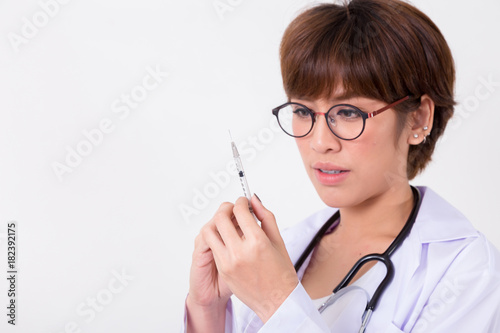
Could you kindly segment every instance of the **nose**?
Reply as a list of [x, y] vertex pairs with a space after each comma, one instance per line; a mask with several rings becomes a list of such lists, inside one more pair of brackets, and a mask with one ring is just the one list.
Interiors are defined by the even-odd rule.
[[341, 150], [341, 139], [334, 135], [328, 126], [325, 115], [325, 113], [321, 113], [317, 112], [315, 115], [315, 123], [313, 128], [310, 134], [310, 147], [314, 150], [319, 153], [325, 153], [329, 151], [333, 151], [337, 152]]

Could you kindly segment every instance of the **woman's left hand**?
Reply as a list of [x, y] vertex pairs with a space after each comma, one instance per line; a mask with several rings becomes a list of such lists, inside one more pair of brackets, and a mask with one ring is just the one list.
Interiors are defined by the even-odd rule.
[[215, 223], [213, 228], [204, 228], [203, 235], [213, 253], [218, 272], [234, 294], [257, 314], [264, 323], [268, 320], [295, 288], [299, 282], [293, 265], [290, 259], [280, 234], [273, 214], [263, 206], [259, 199], [255, 195], [252, 199], [252, 207], [262, 226], [260, 227], [248, 208], [248, 200], [243, 197], [238, 199], [235, 204], [226, 203], [222, 204], [213, 219]]

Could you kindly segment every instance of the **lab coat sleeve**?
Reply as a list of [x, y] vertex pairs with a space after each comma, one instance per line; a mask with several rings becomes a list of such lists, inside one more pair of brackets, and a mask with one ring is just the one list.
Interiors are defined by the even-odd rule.
[[288, 333], [292, 332], [297, 333], [301, 332], [308, 333], [330, 333], [329, 329], [314, 305], [301, 283], [299, 283], [289, 296], [273, 315], [262, 327], [259, 331], [259, 333]]
[[481, 233], [478, 238], [470, 244], [459, 255], [442, 278], [428, 299], [411, 331], [413, 333], [423, 332], [428, 333], [448, 332], [461, 333], [500, 332], [500, 255], [497, 249], [492, 246]]

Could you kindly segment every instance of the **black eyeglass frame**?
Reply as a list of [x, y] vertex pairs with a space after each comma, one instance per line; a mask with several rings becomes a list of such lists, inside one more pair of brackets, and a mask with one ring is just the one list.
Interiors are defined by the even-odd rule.
[[[307, 136], [312, 130], [316, 121], [315, 115], [324, 115], [327, 124], [331, 132], [337, 137], [342, 140], [349, 141], [355, 140], [361, 136], [364, 131], [366, 123], [366, 119], [371, 118], [409, 99], [410, 98], [409, 94], [401, 99], [370, 113], [362, 112], [358, 107], [348, 104], [338, 104], [333, 106], [325, 113], [315, 112], [306, 106], [302, 104], [293, 102], [288, 102], [273, 109], [272, 110], [273, 115], [276, 116], [278, 123], [280, 127], [286, 134], [295, 138], [301, 138]], [[349, 139], [344, 138], [335, 133], [330, 124], [328, 120], [328, 115], [330, 111], [339, 106], [346, 106], [352, 108], [359, 113], [363, 120], [363, 124], [361, 132], [357, 136], [353, 138]], [[312, 119], [311, 127], [307, 133], [303, 135], [299, 136], [292, 135], [285, 130], [281, 124], [278, 115], [280, 110], [285, 107], [291, 105], [298, 105], [308, 111], [308, 112]]]

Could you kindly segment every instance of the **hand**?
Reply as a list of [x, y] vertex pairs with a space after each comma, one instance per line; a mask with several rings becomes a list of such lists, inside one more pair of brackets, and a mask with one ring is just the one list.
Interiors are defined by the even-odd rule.
[[[195, 249], [192, 256], [192, 262], [190, 274], [190, 286], [189, 297], [198, 305], [205, 307], [215, 306], [222, 302], [225, 305], [231, 296], [232, 292], [221, 278], [215, 263], [212, 251], [204, 240], [203, 231], [195, 238]], [[203, 228], [215, 229], [215, 225], [212, 220]]]
[[212, 220], [214, 227], [203, 228], [202, 233], [207, 244], [212, 251], [218, 271], [223, 280], [234, 294], [257, 314], [263, 322], [266, 322], [279, 307], [298, 284], [298, 279], [292, 263], [289, 257], [275, 221], [274, 215], [264, 207], [260, 201], [254, 196], [252, 200], [252, 206], [257, 218], [261, 221], [262, 227], [260, 227], [249, 210], [247, 198], [239, 198], [234, 205], [228, 203], [222, 204]]
[[[190, 274], [190, 285], [188, 297], [186, 301], [188, 312], [188, 332], [220, 332], [224, 330], [226, 305], [232, 293], [221, 277], [216, 267], [212, 251], [208, 246], [203, 236], [203, 231], [195, 238], [195, 248], [192, 257], [192, 262]], [[202, 228], [206, 229], [216, 229], [213, 219]]]

